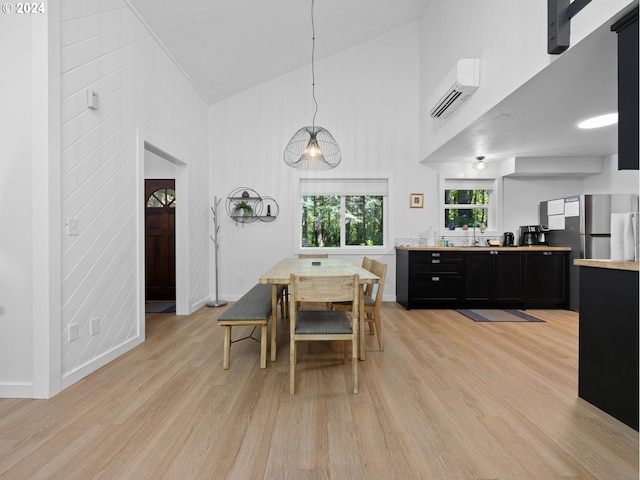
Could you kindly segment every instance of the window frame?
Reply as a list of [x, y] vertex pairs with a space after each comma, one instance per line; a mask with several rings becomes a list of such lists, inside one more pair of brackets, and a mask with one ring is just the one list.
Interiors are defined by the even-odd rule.
[[[295, 223], [296, 233], [294, 237], [294, 253], [318, 253], [359, 255], [364, 254], [384, 254], [390, 250], [391, 226], [389, 219], [390, 204], [392, 196], [391, 187], [393, 183], [389, 175], [366, 176], [355, 174], [354, 175], [335, 177], [326, 177], [319, 175], [315, 177], [301, 177], [298, 182], [294, 200], [296, 206], [295, 211], [296, 219]], [[310, 195], [335, 195], [340, 197], [340, 247], [303, 247], [301, 222], [302, 216], [302, 197]], [[346, 237], [345, 225], [346, 199], [348, 195], [367, 195], [383, 197], [383, 244], [373, 246], [351, 245], [345, 245]], [[376, 181], [385, 182], [386, 193], [364, 193], [343, 191], [339, 193], [328, 193], [324, 192], [312, 193], [302, 186], [304, 182], [321, 181], [326, 181], [334, 183], [342, 183], [369, 181]]]
[[438, 227], [437, 231], [438, 237], [468, 237], [468, 232], [458, 228], [452, 231], [445, 227], [445, 210], [452, 207], [464, 207], [466, 210], [475, 207], [467, 204], [463, 205], [458, 204], [454, 205], [445, 203], [445, 191], [453, 189], [480, 189], [489, 190], [489, 202], [487, 206], [489, 223], [482, 237], [490, 237], [499, 236], [502, 229], [502, 220], [503, 216], [502, 203], [502, 177], [464, 178], [447, 176], [441, 175], [439, 179], [439, 196]]

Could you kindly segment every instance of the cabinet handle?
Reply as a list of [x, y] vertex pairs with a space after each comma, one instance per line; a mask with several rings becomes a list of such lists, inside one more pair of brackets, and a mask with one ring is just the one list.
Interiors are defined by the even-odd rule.
[[440, 257], [440, 253], [432, 252], [432, 257]]
[[552, 252], [548, 252], [546, 251], [542, 253], [544, 254], [542, 255], [548, 256], [552, 255]]
[[432, 281], [437, 282], [435, 281], [440, 281], [440, 277], [432, 277]]
[[433, 259], [432, 262], [432, 264], [439, 264], [440, 262], [440, 260], [438, 259]]

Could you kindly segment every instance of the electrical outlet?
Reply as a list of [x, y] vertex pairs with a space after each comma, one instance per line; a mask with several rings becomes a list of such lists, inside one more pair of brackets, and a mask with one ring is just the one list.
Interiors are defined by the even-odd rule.
[[78, 337], [78, 324], [70, 324], [68, 328], [68, 341], [70, 342], [75, 341]]
[[90, 335], [92, 336], [98, 334], [100, 331], [100, 319], [98, 318], [94, 318], [90, 320]]
[[244, 283], [244, 279], [243, 276], [240, 276], [239, 279], [239, 283], [242, 283], [240, 284]]

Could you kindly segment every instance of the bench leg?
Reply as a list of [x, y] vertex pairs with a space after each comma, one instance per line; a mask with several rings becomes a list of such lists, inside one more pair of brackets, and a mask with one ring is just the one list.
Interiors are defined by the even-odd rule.
[[230, 356], [231, 334], [232, 326], [224, 326], [224, 341], [223, 364], [223, 369], [228, 369], [229, 367]]
[[266, 368], [267, 348], [267, 330], [268, 324], [266, 321], [261, 327], [261, 345], [260, 364], [260, 368]]
[[274, 362], [276, 361], [277, 347], [276, 343], [277, 337], [277, 317], [272, 317], [271, 336], [271, 361]]

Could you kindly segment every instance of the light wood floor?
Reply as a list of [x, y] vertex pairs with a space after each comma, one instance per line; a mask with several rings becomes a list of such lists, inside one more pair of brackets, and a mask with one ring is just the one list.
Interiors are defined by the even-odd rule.
[[225, 309], [205, 308], [186, 318], [164, 313], [147, 316], [147, 342], [49, 400], [0, 399], [0, 479], [28, 479], [286, 479], [617, 479], [638, 479], [638, 433], [577, 397], [577, 314], [565, 311], [535, 311], [546, 323], [476, 323], [450, 310], [405, 310], [392, 302], [383, 306], [386, 352], [377, 352], [375, 338], [369, 335], [367, 359], [359, 364], [360, 394], [351, 394], [351, 365], [341, 363], [342, 354], [321, 343], [299, 348], [297, 395], [288, 394], [288, 351], [286, 326], [280, 321], [278, 361], [259, 370], [259, 344], [249, 340], [232, 345], [230, 370], [222, 371], [223, 330], [214, 319]]

